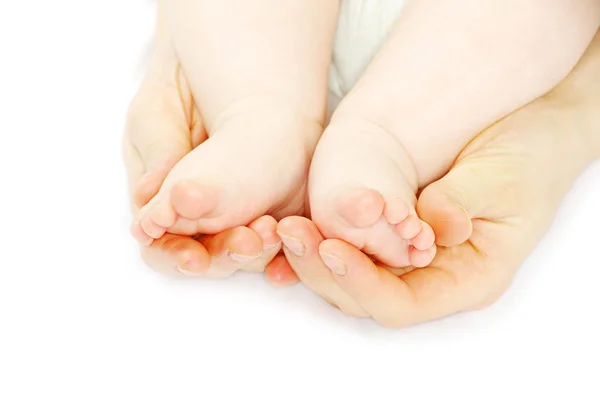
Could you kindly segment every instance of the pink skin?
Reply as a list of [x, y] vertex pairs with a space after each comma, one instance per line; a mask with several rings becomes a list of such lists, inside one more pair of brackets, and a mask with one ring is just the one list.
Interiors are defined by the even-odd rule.
[[407, 266], [422, 267], [432, 262], [436, 252], [433, 230], [426, 220], [418, 217], [415, 209], [417, 191], [443, 176], [449, 170], [461, 149], [483, 129], [555, 87], [573, 68], [589, 44], [600, 23], [600, 2], [589, 0], [528, 1], [525, 5], [517, 0], [499, 3], [495, 1], [466, 0], [458, 7], [453, 0], [420, 0], [407, 3], [389, 36], [351, 91], [341, 102], [319, 142], [312, 161], [309, 178], [309, 197], [312, 219], [326, 237], [344, 240], [380, 261], [395, 267]]
[[308, 287], [348, 315], [373, 318], [383, 326], [400, 327], [432, 320], [458, 312], [483, 308], [493, 303], [508, 287], [517, 269], [549, 227], [560, 202], [572, 183], [589, 164], [600, 157], [600, 114], [596, 111], [600, 105], [600, 33], [596, 38], [573, 73], [550, 94], [532, 103], [479, 134], [461, 153], [456, 163], [446, 176], [424, 189], [417, 205], [420, 216], [433, 226], [439, 243], [449, 248], [441, 247], [431, 265], [421, 269], [396, 269], [374, 263], [368, 256], [342, 240], [324, 239], [313, 222], [302, 217], [292, 217], [281, 220], [277, 230], [284, 243], [284, 251], [291, 266]]
[[[184, 77], [165, 30], [163, 12], [159, 9], [155, 50], [146, 75], [130, 106], [123, 142], [123, 155], [130, 185], [132, 210], [135, 214], [155, 196], [169, 171], [192, 149], [204, 143], [208, 138]], [[290, 282], [289, 269], [282, 269], [282, 257], [277, 255], [282, 244], [276, 233], [276, 220], [269, 216], [262, 216], [246, 225], [227, 229], [215, 235], [195, 239], [191, 237], [166, 234], [153, 241], [142, 229], [141, 223], [133, 223], [132, 234], [140, 243], [143, 258], [150, 267], [164, 274], [186, 276], [226, 277], [239, 270], [256, 272], [264, 270], [274, 284], [283, 285]], [[160, 1], [159, 8], [166, 3]]]
[[[143, 255], [150, 267], [163, 273], [175, 275], [196, 276], [202, 276], [212, 278], [220, 278], [227, 277], [239, 270], [254, 272], [263, 272], [267, 264], [277, 265], [276, 256], [281, 248], [281, 242], [275, 231], [277, 223], [272, 217], [265, 216], [258, 219], [247, 227], [238, 227], [225, 231], [213, 236], [205, 236], [197, 240], [189, 237], [167, 234], [143, 249]], [[281, 276], [276, 276], [274, 281], [278, 280]]]
[[[388, 40], [354, 88], [338, 108], [313, 157], [309, 181], [309, 195], [313, 219], [327, 237], [342, 238], [388, 265], [422, 267], [430, 264], [436, 252], [434, 229], [416, 216], [416, 191], [445, 173], [458, 152], [480, 129], [552, 88], [572, 68], [597, 28], [600, 4], [584, 0], [558, 2], [552, 7], [538, 0], [525, 7], [497, 7], [493, 2], [472, 1], [459, 10], [452, 1], [422, 1], [408, 4]], [[319, 87], [324, 86], [335, 7], [333, 1], [284, 5], [262, 0], [264, 7], [237, 0], [218, 2], [181, 0], [168, 6], [174, 45], [190, 80], [191, 89], [202, 110], [202, 121], [212, 137], [181, 159], [169, 173], [156, 196], [140, 210], [135, 234], [145, 245], [167, 232], [182, 234], [214, 233], [250, 222], [262, 213], [279, 217], [303, 212], [305, 172], [320, 132], [325, 99]], [[578, 28], [555, 38], [551, 33], [578, 22]], [[441, 37], [427, 28], [432, 24], [449, 33]], [[484, 41], [472, 40], [472, 29], [479, 30]], [[235, 6], [245, 17], [223, 13]], [[194, 47], [187, 45], [190, 33], [196, 40]], [[210, 16], [221, 13], [229, 17], [217, 20]], [[206, 74], [188, 73], [202, 68]], [[285, 19], [294, 14], [295, 24]], [[215, 47], [213, 37], [219, 37], [219, 45]]]
[[[494, 300], [493, 292], [481, 300], [481, 289], [473, 289], [472, 285], [481, 285], [491, 291], [503, 291], [502, 283], [490, 289], [492, 279], [505, 281], [513, 276], [496, 277], [475, 274], [473, 280], [466, 276], [473, 271], [466, 263], [489, 265], [473, 253], [470, 247], [473, 243], [485, 245], [485, 237], [493, 237], [509, 246], [512, 242], [508, 238], [494, 235], [494, 231], [486, 230], [476, 218], [497, 217], [503, 211], [520, 208], [507, 206], [495, 185], [486, 176], [497, 176], [497, 170], [484, 168], [480, 178], [476, 180], [470, 171], [486, 165], [485, 154], [492, 158], [490, 139], [501, 135], [501, 129], [495, 129], [496, 134], [483, 134], [479, 144], [466, 149], [459, 164], [470, 166], [456, 166], [448, 176], [425, 191], [418, 204], [419, 214], [433, 226], [437, 235], [437, 241], [443, 245], [454, 245], [469, 240], [457, 248], [457, 255], [449, 256], [449, 251], [443, 249], [431, 270], [408, 272], [401, 278], [389, 277], [384, 270], [377, 270], [364, 254], [342, 242], [333, 240], [324, 242], [322, 248], [323, 256], [340, 258], [346, 269], [346, 276], [336, 276], [325, 267], [318, 250], [322, 238], [309, 222], [300, 218], [290, 218], [281, 222], [278, 232], [298, 243], [303, 250], [300, 259], [290, 255], [290, 247], [285, 247], [292, 265], [311, 288], [316, 289], [314, 280], [320, 282], [318, 293], [350, 314], [374, 317], [384, 324], [396, 326], [423, 321], [457, 311], [484, 306]], [[133, 195], [140, 197], [149, 191], [155, 193], [160, 183], [148, 183], [140, 180], [160, 181], [184, 149], [165, 150], [166, 157], [147, 148], [172, 146], [173, 138], [150, 133], [156, 123], [149, 122], [142, 128], [129, 128], [125, 143], [125, 157], [133, 188]], [[162, 271], [178, 271], [177, 266], [190, 260], [208, 266], [206, 247], [188, 237], [165, 235], [143, 251], [146, 262]], [[567, 125], [569, 132], [586, 131], [593, 125], [597, 131], [599, 123], [594, 111], [588, 112], [587, 117], [563, 118], [564, 123], [546, 125], [535, 121], [546, 118], [544, 104], [536, 107], [539, 114], [530, 110], [517, 112], [511, 128], [538, 131], [530, 135], [533, 140], [525, 142], [507, 140], [499, 146], [512, 147], [540, 147], [540, 130], [545, 132], [544, 145], [551, 131], [564, 133]], [[557, 192], [552, 190], [558, 197], [589, 160], [600, 153], [600, 143], [588, 135], [583, 146], [594, 155], [565, 156], [561, 170], [564, 177]], [[285, 285], [297, 281], [296, 276], [282, 257], [278, 255], [266, 268], [267, 277], [276, 284]], [[600, 92], [598, 75], [580, 68], [573, 74], [581, 76], [579, 80], [570, 80], [570, 85], [593, 93]], [[519, 196], [525, 194], [535, 206], [548, 198], [544, 183], [533, 187], [527, 177], [518, 188]], [[509, 270], [518, 265], [525, 251], [529, 252], [534, 241], [521, 245], [518, 253], [509, 256], [500, 249], [493, 252], [495, 264], [508, 265]], [[572, 102], [567, 101], [566, 112], [582, 117], [585, 108], [597, 109], [599, 102], [597, 96], [592, 98], [575, 102], [576, 112], [571, 111]], [[160, 106], [144, 102], [129, 114], [134, 125]], [[158, 124], [171, 131], [177, 127], [172, 113], [165, 112]], [[543, 208], [547, 221], [530, 227], [540, 236], [553, 212], [551, 205]], [[547, 170], [556, 167], [557, 163], [536, 157], [531, 164]], [[434, 298], [441, 291], [451, 292], [457, 298], [445, 305]], [[232, 244], [213, 244], [212, 252], [216, 258], [225, 250], [229, 253]], [[558, 98], [574, 98], [573, 88], [568, 85], [566, 89], [556, 91]], [[381, 295], [379, 301], [367, 302], [368, 296], [379, 290], [390, 292]], [[554, 111], [566, 104], [553, 98], [548, 107]], [[256, 251], [246, 243], [243, 247], [250, 250], [236, 250], [252, 256]], [[564, 137], [557, 139], [558, 144], [572, 142], [574, 136]], [[409, 286], [410, 293], [416, 291], [419, 304], [410, 301], [415, 297], [406, 293]], [[398, 319], [398, 312], [393, 308], [403, 308], [404, 319]], [[239, 241], [233, 232], [224, 240]], [[536, 201], [541, 189], [545, 199]], [[464, 201], [479, 204], [468, 208]], [[522, 164], [514, 163], [514, 168], [522, 170]], [[338, 295], [341, 290], [344, 294], [345, 304]], [[535, 181], [549, 182], [543, 176]], [[455, 285], [447, 281], [454, 276]], [[518, 237], [524, 234], [510, 231]], [[204, 241], [210, 247], [210, 238]], [[250, 236], [241, 239], [252, 241]], [[383, 276], [373, 277], [382, 272]], [[160, 89], [166, 93], [170, 89]]]
[[201, 120], [208, 138], [184, 155], [167, 174], [159, 190], [135, 217], [144, 235], [136, 234], [141, 242], [148, 242], [166, 233], [186, 235], [213, 234], [230, 228], [246, 225], [263, 215], [271, 215], [277, 219], [304, 211], [306, 182], [310, 161], [325, 122], [327, 82], [337, 10], [337, 0], [307, 0], [303, 1], [257, 0], [250, 2], [243, 0], [180, 0], [164, 3], [164, 13], [178, 62], [186, 77], [185, 82], [198, 109], [195, 121]]

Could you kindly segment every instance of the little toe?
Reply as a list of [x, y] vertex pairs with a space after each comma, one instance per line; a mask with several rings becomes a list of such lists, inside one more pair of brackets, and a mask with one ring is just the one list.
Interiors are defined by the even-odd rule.
[[432, 228], [425, 222], [421, 221], [421, 231], [411, 240], [411, 244], [417, 249], [421, 251], [427, 250], [433, 246], [435, 242], [435, 235]]
[[389, 224], [394, 225], [398, 224], [405, 220], [409, 215], [409, 208], [406, 204], [405, 201], [399, 198], [391, 198], [386, 200], [384, 209], [383, 214]]
[[411, 240], [417, 236], [422, 229], [422, 223], [420, 219], [415, 215], [409, 215], [405, 220], [395, 226], [395, 230], [402, 239], [407, 240]]
[[167, 229], [155, 223], [149, 216], [145, 216], [140, 223], [142, 229], [148, 236], [154, 238], [152, 239], [157, 239], [161, 237], [165, 234], [166, 230]]
[[341, 217], [351, 226], [357, 228], [365, 228], [373, 225], [379, 220], [383, 213], [385, 205], [385, 201], [382, 195], [377, 191], [370, 189], [359, 189], [343, 195], [338, 202], [338, 210]]
[[410, 247], [409, 252], [410, 261], [412, 266], [416, 268], [420, 268], [428, 266], [433, 260], [435, 256], [437, 248], [436, 248], [435, 244], [426, 250], [419, 250], [415, 247]]
[[174, 185], [171, 191], [171, 200], [174, 211], [179, 215], [188, 219], [199, 219], [209, 214], [215, 210], [218, 204], [218, 195], [216, 189], [202, 185], [193, 181], [181, 181]]

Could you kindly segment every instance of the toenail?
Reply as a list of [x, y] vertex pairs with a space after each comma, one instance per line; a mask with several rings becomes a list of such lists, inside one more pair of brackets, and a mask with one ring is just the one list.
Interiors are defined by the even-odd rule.
[[290, 251], [296, 256], [300, 257], [304, 255], [306, 250], [305, 246], [300, 239], [278, 233], [282, 241], [286, 248]]
[[241, 254], [229, 251], [227, 254], [228, 257], [235, 262], [242, 263], [250, 262], [258, 258], [263, 254], [261, 252], [257, 255], [249, 255]]
[[345, 276], [347, 271], [345, 264], [338, 258], [332, 255], [320, 252], [321, 258], [326, 266], [334, 273], [339, 276]]
[[184, 275], [192, 277], [201, 275], [202, 271], [202, 270], [189, 261], [187, 261], [182, 265], [178, 266], [177, 270]]

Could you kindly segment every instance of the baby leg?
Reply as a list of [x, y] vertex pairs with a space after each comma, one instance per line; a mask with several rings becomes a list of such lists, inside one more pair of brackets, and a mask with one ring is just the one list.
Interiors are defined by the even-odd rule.
[[159, 192], [140, 213], [142, 229], [151, 237], [158, 238], [166, 231], [181, 234], [213, 233], [232, 227], [246, 224], [266, 213], [279, 217], [301, 213], [304, 207], [306, 176], [314, 148], [322, 132], [326, 106], [327, 81], [333, 35], [337, 13], [337, 0], [218, 0], [173, 0], [167, 7], [174, 45], [209, 136], [208, 140], [192, 151], [169, 174]]
[[417, 190], [442, 176], [448, 169], [461, 149], [480, 131], [504, 116], [549, 91], [565, 77], [575, 65], [596, 32], [600, 18], [600, 2], [588, 0], [546, 2], [541, 0], [500, 2], [475, 0], [459, 3], [448, 0], [420, 0], [407, 4], [386, 42], [356, 85], [339, 107], [317, 148], [310, 173], [309, 194], [313, 219], [326, 237], [343, 239], [392, 266], [412, 265], [421, 266], [431, 260], [434, 249], [428, 246], [433, 243], [433, 234], [427, 224], [416, 222], [415, 197]]

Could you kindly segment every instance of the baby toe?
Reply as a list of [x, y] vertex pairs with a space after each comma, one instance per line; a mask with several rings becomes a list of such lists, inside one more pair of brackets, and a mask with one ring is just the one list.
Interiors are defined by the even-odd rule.
[[409, 215], [409, 208], [406, 204], [405, 201], [399, 198], [392, 198], [386, 200], [384, 209], [383, 214], [389, 224], [394, 225], [399, 224], [406, 219]]
[[149, 211], [148, 216], [155, 224], [164, 228], [168, 228], [174, 225], [177, 219], [177, 215], [173, 209], [169, 204], [165, 203], [166, 204], [159, 204], [157, 205]]
[[398, 224], [394, 226], [397, 233], [402, 239], [407, 240], [411, 240], [417, 236], [421, 232], [422, 228], [422, 223], [420, 219], [415, 215], [409, 215], [405, 220]]
[[423, 251], [428, 249], [435, 244], [435, 235], [433, 230], [430, 225], [420, 220], [421, 224], [421, 230], [415, 237], [411, 239], [411, 244], [417, 249]]
[[150, 237], [154, 239], [158, 239], [164, 235], [167, 229], [155, 223], [149, 216], [146, 216], [141, 220], [140, 225], [143, 231]]
[[370, 189], [359, 189], [342, 195], [338, 201], [337, 206], [339, 215], [351, 226], [357, 228], [365, 228], [373, 225], [379, 220], [384, 210], [385, 205], [385, 201], [382, 195], [377, 191]]

